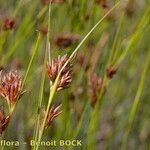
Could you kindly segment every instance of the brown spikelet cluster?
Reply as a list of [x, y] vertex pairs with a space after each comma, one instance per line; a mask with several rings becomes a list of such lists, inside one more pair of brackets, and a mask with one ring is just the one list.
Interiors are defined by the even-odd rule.
[[55, 3], [60, 4], [66, 2], [63, 0], [41, 0], [41, 4], [44, 5], [46, 5], [50, 3], [51, 1], [51, 3]]
[[88, 78], [88, 91], [91, 101], [91, 105], [94, 107], [97, 101], [97, 97], [99, 92], [100, 92], [102, 88], [103, 80], [102, 78], [97, 76], [95, 73], [91, 73]]
[[85, 54], [83, 52], [79, 52], [81, 53], [78, 53], [76, 59], [78, 63], [82, 66], [84, 64], [85, 60]]
[[108, 1], [106, 0], [95, 0], [96, 3], [104, 8], [108, 8]]
[[113, 77], [117, 72], [117, 68], [116, 68], [111, 65], [109, 65], [106, 69], [106, 71], [107, 77], [111, 79], [112, 77], [113, 79]]
[[[67, 55], [63, 55], [65, 56], [60, 57], [62, 56], [58, 56], [58, 58], [52, 60], [50, 64], [49, 62], [47, 65], [47, 71], [49, 78], [51, 82], [54, 82], [58, 74], [62, 68], [64, 64], [65, 64], [68, 59]], [[61, 75], [57, 85], [57, 91], [61, 90], [67, 87], [68, 87], [69, 83], [71, 82], [72, 66], [73, 65], [69, 64], [68, 65], [67, 64], [61, 73]]]
[[4, 19], [3, 25], [2, 29], [3, 27], [3, 30], [7, 31], [5, 30], [11, 30], [15, 27], [16, 21], [16, 19], [12, 17]]
[[24, 92], [23, 90], [22, 92], [22, 81], [17, 71], [14, 72], [10, 72], [3, 75], [2, 74], [1, 72], [0, 79], [0, 96], [4, 97], [5, 98], [7, 102], [10, 107], [16, 104], [17, 100], [21, 97]]
[[5, 130], [8, 125], [10, 118], [9, 114], [8, 116], [5, 116], [5, 114], [3, 108], [0, 108], [0, 134], [4, 133], [2, 132], [5, 131]]
[[79, 41], [80, 40], [80, 36], [76, 34], [67, 33], [65, 34], [61, 34], [56, 36], [54, 40], [55, 44], [60, 48], [66, 48]]
[[94, 107], [97, 101], [97, 97], [99, 92], [101, 91], [103, 83], [103, 79], [102, 78], [97, 76], [95, 73], [91, 73], [88, 78], [88, 92], [91, 100], [91, 104], [93, 108]]
[[[62, 111], [60, 111], [60, 109], [61, 105], [60, 105], [56, 107], [52, 106], [48, 113], [45, 126], [46, 128], [50, 126], [55, 118], [59, 115], [60, 115]], [[46, 112], [44, 109], [43, 114], [45, 117]]]
[[[76, 60], [79, 66], [77, 66], [77, 65], [75, 66], [77, 70], [78, 69], [80, 71], [81, 67], [83, 67], [85, 69], [86, 72], [89, 68], [90, 67], [90, 62], [89, 61], [87, 61], [86, 57], [84, 52], [80, 52], [76, 55]], [[77, 68], [78, 67], [78, 68]]]

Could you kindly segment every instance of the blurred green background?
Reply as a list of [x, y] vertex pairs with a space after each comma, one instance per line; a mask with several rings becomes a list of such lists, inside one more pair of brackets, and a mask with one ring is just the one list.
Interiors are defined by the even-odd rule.
[[[130, 112], [133, 104], [140, 80], [142, 74], [145, 67], [150, 45], [150, 11], [148, 11], [150, 4], [150, 0], [130, 0], [126, 1], [122, 0], [119, 6], [107, 16], [103, 22], [99, 25], [82, 46], [73, 62], [73, 75], [71, 85], [66, 89], [57, 93], [53, 102], [56, 105], [62, 103], [62, 113], [53, 123], [51, 127], [44, 132], [43, 140], [58, 139], [69, 139], [73, 138], [73, 134], [78, 133], [74, 138], [83, 140], [83, 147], [74, 147], [75, 150], [79, 149], [116, 150], [120, 149], [123, 138], [126, 131]], [[5, 139], [10, 140], [28, 141], [32, 138], [34, 129], [35, 119], [37, 115], [37, 103], [39, 94], [43, 61], [46, 45], [46, 38], [48, 19], [48, 5], [42, 4], [40, 0], [0, 0], [0, 68], [7, 70], [19, 70], [22, 77], [26, 71], [30, 58], [34, 52], [36, 40], [40, 32], [40, 39], [32, 65], [25, 85], [26, 93], [19, 102], [16, 109], [13, 117], [6, 132]], [[50, 37], [52, 58], [56, 58], [59, 55], [67, 54], [70, 55], [82, 39], [106, 12], [116, 4], [117, 0], [100, 1], [88, 0], [65, 0], [61, 3], [53, 3], [52, 6], [51, 16]], [[95, 108], [91, 107], [91, 100], [88, 91], [88, 69], [93, 67], [94, 72], [103, 78], [110, 55], [112, 51], [115, 38], [116, 38], [113, 54], [112, 64], [116, 64], [121, 57], [125, 50], [129, 47], [129, 51], [119, 65], [116, 75], [110, 80], [97, 115], [100, 122], [92, 122], [97, 125], [96, 132], [92, 132], [96, 138], [94, 147], [88, 147], [88, 134], [90, 117]], [[150, 149], [150, 87], [150, 80], [149, 76], [150, 65], [144, 83], [144, 87], [132, 126], [129, 136], [127, 147], [128, 150], [146, 150]], [[14, 28], [10, 30], [4, 30], [3, 26], [5, 18], [14, 18], [15, 22]], [[49, 86], [48, 77], [46, 76], [43, 101], [43, 106], [48, 102]], [[60, 46], [59, 43], [66, 34], [72, 42], [67, 46]], [[4, 149], [30, 149], [30, 145], [23, 145], [19, 147], [7, 147]], [[50, 149], [70, 149], [67, 147], [53, 147]], [[1, 106], [5, 106], [4, 100], [0, 101]], [[40, 149], [49, 149], [47, 146]], [[75, 127], [80, 127], [78, 132]], [[95, 64], [93, 59], [97, 59]], [[83, 119], [79, 126], [81, 118]]]

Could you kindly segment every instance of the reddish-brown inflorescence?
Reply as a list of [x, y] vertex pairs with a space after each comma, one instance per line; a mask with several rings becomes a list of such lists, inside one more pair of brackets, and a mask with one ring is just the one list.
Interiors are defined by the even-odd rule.
[[76, 34], [67, 33], [65, 34], [61, 34], [56, 36], [54, 40], [55, 44], [60, 48], [66, 48], [79, 41], [80, 40], [80, 36]]
[[64, 89], [64, 88], [68, 87], [69, 84], [72, 80], [70, 72], [66, 72], [60, 79], [58, 83], [57, 91], [58, 89], [58, 91]]
[[111, 79], [112, 77], [113, 79], [113, 77], [117, 72], [117, 68], [114, 67], [110, 65], [110, 66], [107, 67], [106, 70], [107, 77]]
[[6, 99], [8, 104], [10, 107], [14, 105], [14, 103], [15, 105], [18, 99], [19, 101], [19, 99], [22, 95], [25, 92], [23, 91], [22, 90], [22, 81], [17, 71], [13, 71], [15, 72], [10, 72], [3, 75], [2, 74], [1, 72], [0, 77], [0, 95]]
[[84, 64], [85, 60], [85, 53], [84, 52], [80, 52], [79, 54], [78, 52], [76, 59], [78, 63], [82, 66]]
[[[55, 118], [59, 115], [60, 115], [62, 111], [60, 111], [60, 109], [61, 105], [60, 105], [56, 107], [52, 106], [48, 113], [45, 126], [46, 126], [46, 128], [50, 126]], [[43, 116], [45, 117], [46, 113], [45, 109], [43, 112]]]
[[3, 30], [11, 30], [15, 27], [16, 21], [16, 19], [12, 17], [8, 18], [6, 18], [3, 23]]
[[63, 0], [62, 0], [41, 0], [41, 3], [44, 5], [46, 5], [50, 3], [50, 2], [53, 3], [59, 3], [57, 4], [62, 3], [66, 2]]
[[103, 80], [102, 78], [97, 76], [95, 73], [91, 73], [89, 76], [88, 81], [88, 90], [91, 101], [91, 105], [94, 107], [97, 101], [97, 98], [98, 94], [102, 88]]
[[[65, 64], [68, 59], [67, 55], [65, 55], [61, 57], [59, 55], [58, 58], [52, 60], [50, 64], [49, 62], [47, 65], [47, 71], [49, 78], [51, 82], [54, 82], [58, 74], [62, 68], [64, 64]], [[69, 63], [70, 64], [66, 65], [61, 73], [60, 78], [57, 84], [57, 90], [59, 90], [63, 89], [67, 87], [71, 81], [72, 69], [72, 65]]]
[[4, 112], [2, 108], [0, 108], [0, 134], [2, 134], [4, 130], [5, 130], [8, 125], [10, 118], [10, 116], [8, 116], [6, 117]]
[[107, 8], [108, 6], [108, 1], [106, 0], [95, 0], [96, 3], [100, 5], [104, 8]]

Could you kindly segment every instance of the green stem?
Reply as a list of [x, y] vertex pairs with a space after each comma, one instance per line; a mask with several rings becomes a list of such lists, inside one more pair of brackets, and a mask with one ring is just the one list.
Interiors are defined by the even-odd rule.
[[[34, 134], [33, 139], [35, 139], [35, 141], [37, 141], [39, 130], [38, 132], [39, 128], [40, 118], [40, 114], [39, 110], [40, 110], [42, 104], [43, 94], [44, 87], [45, 77], [46, 64], [47, 60], [48, 49], [46, 48], [44, 60], [43, 68], [41, 80], [40, 90], [38, 103], [38, 107], [37, 110], [38, 108], [37, 112], [38, 112], [36, 124], [35, 131], [35, 136]], [[35, 150], [35, 145], [34, 148]]]
[[140, 80], [137, 92], [135, 97], [134, 102], [131, 108], [131, 110], [129, 116], [127, 127], [127, 131], [126, 129], [125, 133], [123, 137], [123, 140], [121, 148], [121, 150], [125, 150], [127, 145], [129, 134], [131, 130], [133, 122], [136, 116], [136, 111], [137, 113], [138, 106], [140, 102], [141, 97], [144, 86], [145, 81], [146, 79], [146, 75], [147, 75], [150, 63], [150, 49], [149, 51], [149, 55], [148, 53], [146, 64]]
[[[45, 127], [46, 120], [48, 115], [51, 103], [56, 92], [57, 86], [58, 81], [60, 77], [60, 75], [59, 73], [55, 81], [53, 86], [51, 88], [49, 98], [47, 107], [43, 122], [40, 130], [39, 131], [38, 143], [41, 143], [40, 142], [42, 137]], [[39, 144], [38, 144], [36, 148], [36, 150], [38, 150], [39, 146]]]
[[33, 52], [31, 58], [29, 62], [28, 67], [23, 80], [22, 87], [23, 88], [25, 83], [27, 79], [28, 74], [30, 69], [36, 53], [37, 52], [40, 40], [40, 34], [39, 32], [35, 46], [33, 48]]
[[126, 57], [128, 53], [132, 50], [133, 50], [133, 49], [137, 43], [140, 39], [142, 34], [143, 34], [143, 31], [149, 23], [150, 21], [149, 12], [150, 14], [150, 7], [148, 7], [143, 16], [138, 26], [137, 25], [137, 29], [136, 31], [131, 37], [128, 44], [127, 45], [126, 49], [124, 50], [119, 58], [115, 64], [117, 68], [118, 67]]
[[123, 13], [120, 20], [119, 25], [117, 29], [117, 30], [114, 40], [111, 50], [109, 59], [108, 64], [111, 64], [114, 58], [116, 51], [119, 51], [117, 50], [116, 49], [116, 48], [118, 40], [119, 34], [121, 30], [122, 25], [124, 17], [124, 11]]
[[[87, 136], [88, 142], [87, 150], [88, 148], [88, 150], [95, 149], [95, 141], [96, 143], [95, 137], [95, 133], [98, 126], [98, 122], [99, 118], [98, 118], [99, 116], [100, 108], [103, 101], [102, 100], [105, 93], [105, 90], [108, 85], [108, 83], [109, 79], [107, 77], [105, 73], [103, 83], [102, 87], [103, 87], [99, 94], [98, 99], [97, 97], [97, 102], [94, 109], [91, 113], [89, 125], [88, 130]], [[94, 125], [93, 123], [94, 121]]]
[[50, 39], [50, 32], [51, 18], [50, 20], [51, 16], [51, 2], [50, 0], [49, 7], [48, 20], [48, 27], [47, 40], [47, 41], [48, 55], [49, 53], [48, 57], [49, 55], [49, 62], [51, 62], [51, 52], [50, 48], [51, 50]]
[[[48, 19], [48, 29], [47, 38], [46, 49], [44, 63], [44, 67], [45, 65], [43, 72], [41, 86], [40, 94], [39, 99], [39, 104], [38, 108], [39, 110], [42, 104], [43, 92], [45, 77], [45, 72], [44, 70], [46, 69], [47, 53], [48, 52], [49, 63], [51, 62], [51, 58], [50, 43], [50, 27], [51, 21], [50, 23], [51, 19], [50, 21], [51, 15], [51, 0], [49, 4]], [[47, 112], [44, 119], [44, 123], [43, 123], [41, 131], [40, 131], [39, 127], [40, 129], [39, 121], [40, 123], [40, 112], [38, 112], [37, 123], [35, 135], [35, 141], [41, 141], [41, 138], [43, 133], [46, 120], [50, 106], [52, 100], [49, 100], [48, 103], [47, 109], [46, 113]], [[38, 149], [38, 145], [37, 148], [35, 146], [34, 149]], [[50, 85], [50, 90], [51, 88], [51, 83]], [[51, 95], [51, 92], [50, 93]]]

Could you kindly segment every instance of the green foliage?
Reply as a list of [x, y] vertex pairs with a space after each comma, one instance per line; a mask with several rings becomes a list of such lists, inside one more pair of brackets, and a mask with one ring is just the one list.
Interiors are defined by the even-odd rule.
[[[0, 1], [0, 66], [6, 71], [18, 69], [23, 78], [23, 88], [27, 91], [19, 101], [11, 119], [8, 127], [1, 139], [23, 141], [28, 143], [25, 145], [21, 144], [19, 148], [14, 146], [0, 146], [4, 149], [30, 149], [29, 141], [33, 139], [39, 142], [45, 140], [73, 140], [75, 139], [82, 140], [82, 146], [76, 147], [72, 146], [60, 148], [64, 149], [79, 149], [83, 150], [106, 149], [149, 149], [150, 138], [150, 127], [149, 118], [150, 114], [149, 107], [150, 104], [149, 99], [150, 95], [149, 90], [150, 79], [149, 81], [150, 55], [149, 43], [150, 35], [150, 11], [149, 0], [108, 1], [108, 8], [104, 8], [93, 0], [88, 2], [85, 0], [66, 0], [62, 3], [53, 3], [49, 5], [42, 5], [40, 0], [31, 1], [31, 0], [9, 0], [4, 1]], [[49, 82], [46, 72], [46, 64], [58, 56], [68, 54], [69, 58], [65, 63], [58, 74], [54, 83]], [[102, 80], [102, 88], [96, 94], [96, 101], [94, 106], [90, 104], [92, 100], [89, 90], [89, 73], [96, 73]], [[57, 86], [63, 70], [71, 62], [73, 67], [72, 81], [68, 88], [61, 91], [57, 91]], [[53, 104], [57, 105], [61, 103], [62, 112], [53, 122], [49, 128], [45, 128], [45, 124], [49, 110]], [[59, 47], [56, 42], [57, 36], [61, 36], [68, 33], [73, 35], [77, 34], [77, 41], [66, 47]], [[3, 21], [6, 16], [15, 17], [15, 27], [11, 30], [3, 31]], [[107, 71], [111, 67], [115, 68], [117, 72], [111, 79]], [[31, 148], [35, 150], [42, 149], [50, 149], [48, 147], [35, 146]], [[44, 107], [46, 110], [46, 114], [41, 121], [42, 114], [41, 111]], [[47, 27], [47, 36], [42, 30], [42, 26]], [[5, 107], [5, 101], [1, 98], [0, 105]], [[59, 144], [55, 147], [51, 147], [51, 149], [60, 149]], [[79, 60], [84, 61], [81, 64]]]

